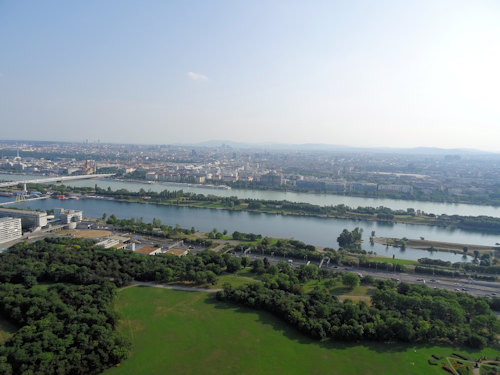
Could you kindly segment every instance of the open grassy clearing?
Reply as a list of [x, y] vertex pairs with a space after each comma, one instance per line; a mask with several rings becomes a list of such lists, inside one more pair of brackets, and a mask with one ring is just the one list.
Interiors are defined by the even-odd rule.
[[217, 282], [214, 284], [205, 285], [205, 287], [213, 289], [221, 289], [225, 283], [229, 283], [230, 284], [234, 287], [239, 287], [256, 281], [255, 279], [244, 276], [241, 276], [229, 274], [226, 274], [219, 276]]
[[236, 272], [236, 274], [240, 276], [244, 276], [255, 280], [260, 280], [260, 276], [255, 273], [251, 272], [252, 268], [250, 267], [246, 267]]
[[311, 280], [304, 284], [304, 291], [308, 293], [312, 291], [316, 286], [322, 286], [328, 288], [332, 294], [336, 295], [340, 295], [357, 296], [367, 297], [371, 295], [375, 288], [361, 285], [359, 285], [352, 289], [343, 285], [341, 281], [336, 281], [332, 284], [330, 284], [331, 280]]
[[0, 343], [2, 343], [10, 338], [17, 331], [17, 327], [13, 324], [7, 320], [2, 317], [0, 317]]
[[417, 265], [420, 264], [416, 261], [403, 259], [399, 259], [395, 258], [396, 259], [385, 257], [368, 257], [368, 261], [381, 262], [390, 263], [394, 264], [409, 265]]
[[[347, 343], [321, 342], [309, 339], [268, 313], [244, 308], [216, 301], [213, 295], [199, 292], [185, 292], [143, 287], [131, 287], [119, 292], [116, 302], [116, 308], [121, 317], [119, 329], [132, 340], [134, 346], [129, 359], [104, 374], [160, 374], [164, 373], [187, 374], [361, 374], [442, 374], [443, 370], [437, 366], [430, 366], [427, 361], [433, 353], [445, 357], [455, 350], [472, 357], [480, 354], [444, 346], [419, 346], [397, 344], [361, 343], [351, 344]], [[491, 357], [498, 355], [493, 349], [482, 350], [481, 354]]]

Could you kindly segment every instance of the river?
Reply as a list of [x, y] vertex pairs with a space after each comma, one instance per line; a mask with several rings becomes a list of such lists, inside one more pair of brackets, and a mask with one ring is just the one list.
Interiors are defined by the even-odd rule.
[[[106, 200], [85, 199], [75, 200], [63, 200], [47, 199], [16, 204], [14, 207], [46, 210], [58, 207], [83, 210], [85, 217], [101, 217], [105, 212], [108, 216], [113, 213], [119, 218], [142, 218], [147, 222], [151, 222], [153, 218], [158, 218], [165, 224], [173, 226], [177, 224], [185, 228], [195, 227], [199, 231], [210, 231], [215, 227], [220, 231], [226, 230], [230, 233], [236, 230], [242, 232], [250, 232], [267, 236], [297, 239], [307, 243], [334, 248], [338, 247], [336, 239], [344, 228], [351, 230], [357, 227], [363, 228], [364, 249], [385, 256], [394, 256], [404, 259], [417, 259], [425, 257], [447, 260], [455, 262], [463, 260], [461, 254], [438, 252], [432, 252], [407, 248], [405, 251], [391, 247], [387, 248], [381, 244], [370, 245], [368, 238], [372, 230], [380, 237], [413, 238], [424, 237], [429, 240], [485, 245], [493, 245], [500, 240], [500, 235], [463, 230], [420, 225], [352, 220], [301, 216], [268, 214], [239, 211], [167, 206], [152, 204], [128, 203]], [[12, 200], [12, 198], [0, 197], [0, 201]]]
[[[64, 184], [71, 186], [94, 187], [97, 183], [98, 187], [106, 189], [109, 187], [113, 190], [126, 189], [133, 192], [142, 189], [149, 191], [160, 192], [164, 190], [181, 190], [198, 194], [222, 196], [235, 196], [239, 198], [247, 198], [267, 200], [286, 200], [294, 202], [303, 202], [323, 206], [343, 204], [352, 207], [375, 207], [384, 206], [395, 210], [411, 208], [418, 209], [428, 213], [467, 216], [478, 216], [483, 215], [495, 217], [500, 217], [500, 207], [466, 204], [459, 204], [435, 202], [428, 202], [379, 198], [350, 197], [339, 195], [260, 190], [238, 189], [231, 189], [227, 190], [214, 188], [191, 186], [187, 184], [158, 183], [132, 182], [113, 179], [106, 179], [98, 180], [88, 179], [68, 182]], [[0, 174], [0, 180], [11, 180], [11, 181], [40, 178], [41, 176], [34, 175]]]

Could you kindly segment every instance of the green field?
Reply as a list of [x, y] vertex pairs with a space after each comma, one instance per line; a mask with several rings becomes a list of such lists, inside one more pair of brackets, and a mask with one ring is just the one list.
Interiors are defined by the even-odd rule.
[[[431, 366], [426, 362], [432, 354], [447, 356], [453, 351], [471, 354], [466, 350], [440, 346], [418, 346], [395, 344], [360, 343], [354, 344], [313, 341], [267, 313], [215, 301], [214, 294], [199, 292], [186, 292], [144, 287], [133, 287], [121, 290], [116, 300], [116, 308], [121, 317], [119, 329], [132, 340], [134, 346], [129, 359], [104, 373], [109, 374], [226, 374], [355, 374], [443, 374], [441, 366]], [[480, 353], [488, 356], [499, 355], [489, 348]]]
[[377, 262], [382, 262], [395, 264], [408, 265], [416, 265], [420, 264], [418, 262], [413, 260], [400, 259], [394, 258], [396, 259], [385, 257], [368, 257], [369, 262], [370, 261]]
[[351, 288], [344, 286], [341, 281], [336, 281], [329, 287], [326, 286], [327, 281], [323, 280], [311, 280], [304, 284], [304, 292], [308, 293], [312, 291], [315, 287], [320, 286], [325, 287], [329, 290], [331, 294], [335, 295], [364, 296], [370, 296], [372, 293], [374, 288], [361, 285]]
[[2, 343], [6, 340], [10, 338], [17, 329], [12, 323], [2, 318], [0, 318], [0, 343]]

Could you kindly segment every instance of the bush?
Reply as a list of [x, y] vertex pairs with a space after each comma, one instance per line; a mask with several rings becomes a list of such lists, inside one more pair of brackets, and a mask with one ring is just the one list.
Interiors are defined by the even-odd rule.
[[459, 358], [463, 360], [468, 360], [468, 357], [466, 357], [458, 353], [452, 353], [452, 355]]
[[445, 365], [443, 365], [442, 368], [446, 371], [454, 375], [455, 375], [455, 372], [449, 367]]

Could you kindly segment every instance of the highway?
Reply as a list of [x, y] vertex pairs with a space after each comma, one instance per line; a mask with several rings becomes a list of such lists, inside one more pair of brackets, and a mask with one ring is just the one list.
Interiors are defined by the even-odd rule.
[[[500, 282], [493, 282], [478, 280], [469, 280], [457, 278], [449, 278], [438, 276], [427, 275], [411, 273], [402, 273], [356, 267], [352, 267], [332, 264], [328, 266], [324, 263], [322, 267], [338, 272], [351, 272], [365, 276], [369, 275], [377, 279], [392, 280], [414, 284], [424, 284], [430, 288], [441, 289], [458, 292], [466, 293], [473, 296], [480, 297], [487, 297], [500, 296]], [[284, 261], [288, 262], [288, 258], [277, 257], [250, 252], [244, 255], [254, 259], [258, 258], [262, 259], [267, 257], [270, 263], [276, 264], [280, 261]], [[288, 264], [296, 268], [307, 263], [306, 259], [290, 259], [294, 261]], [[319, 266], [319, 262], [311, 262], [312, 265]], [[242, 256], [240, 252], [235, 255]]]

